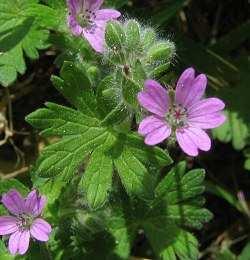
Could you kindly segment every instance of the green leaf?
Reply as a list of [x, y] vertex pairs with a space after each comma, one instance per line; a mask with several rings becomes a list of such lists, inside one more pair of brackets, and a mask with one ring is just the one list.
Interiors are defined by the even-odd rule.
[[47, 109], [40, 109], [27, 116], [26, 120], [37, 128], [40, 129], [44, 129], [41, 133], [47, 136], [54, 135], [63, 136], [62, 140], [45, 148], [38, 160], [36, 164], [36, 173], [42, 177], [52, 177], [61, 174], [63, 175], [65, 180], [69, 180], [77, 170], [86, 155], [92, 151], [101, 144], [107, 137], [106, 129], [99, 126], [99, 122], [95, 118], [90, 118], [78, 111], [51, 103], [47, 103]]
[[[220, 141], [227, 142], [232, 141], [233, 147], [237, 150], [241, 150], [247, 145], [250, 134], [250, 115], [247, 109], [250, 96], [250, 92], [248, 87], [248, 83], [250, 79], [249, 72], [250, 66], [250, 62], [246, 56], [243, 56], [235, 60], [235, 66], [237, 66], [237, 73], [233, 73], [234, 77], [234, 82], [225, 88], [221, 89], [217, 94], [224, 100], [226, 100], [227, 116], [227, 121], [224, 126], [222, 126], [214, 131], [215, 135]], [[228, 79], [232, 75], [226, 75]]]
[[207, 210], [200, 207], [204, 204], [204, 201], [199, 202], [198, 197], [204, 192], [205, 188], [203, 184], [204, 179], [205, 175], [204, 170], [200, 169], [196, 169], [185, 173], [185, 163], [181, 162], [168, 173], [158, 185], [155, 191], [156, 201], [161, 201], [163, 200], [166, 205], [166, 214], [168, 214], [170, 219], [179, 224], [195, 228], [201, 228], [203, 224], [209, 221], [212, 217], [211, 213]]
[[78, 168], [88, 154], [96, 148], [103, 143], [107, 136], [107, 132], [101, 128], [89, 128], [85, 133], [81, 134], [81, 133], [64, 138], [60, 141], [45, 148], [43, 151], [36, 164], [36, 168], [37, 174], [43, 177], [53, 177], [60, 174], [63, 176], [64, 180], [69, 181], [72, 177], [78, 170]]
[[99, 124], [98, 119], [88, 117], [76, 110], [66, 107], [52, 103], [47, 102], [46, 104], [47, 108], [39, 109], [32, 113], [26, 117], [26, 121], [35, 127], [39, 129], [45, 129], [40, 133], [44, 136], [68, 136], [70, 137], [76, 135], [83, 134], [91, 128], [98, 128]]
[[112, 159], [108, 153], [105, 149], [105, 144], [97, 148], [92, 154], [88, 166], [85, 171], [80, 186], [86, 194], [86, 198], [89, 206], [93, 209], [97, 209], [103, 206], [107, 199], [108, 193], [110, 191], [112, 184], [113, 164]]
[[[190, 260], [197, 260], [199, 255], [198, 246], [198, 241], [190, 231], [190, 228], [201, 228], [204, 223], [210, 220], [212, 215], [209, 211], [202, 207], [205, 201], [202, 195], [204, 188], [203, 184], [204, 178], [204, 170], [197, 169], [186, 172], [186, 162], [180, 162], [166, 175], [155, 189], [155, 197], [151, 200], [135, 199], [137, 200], [127, 200], [121, 197], [120, 202], [116, 200], [115, 205], [119, 205], [117, 212], [116, 206], [112, 211], [120, 217], [117, 220], [118, 223], [126, 223], [127, 229], [122, 229], [126, 237], [122, 246], [129, 247], [139, 229], [144, 231], [146, 237], [149, 241], [156, 256], [156, 259], [173, 260], [181, 259]], [[118, 235], [119, 225], [116, 226], [113, 231], [117, 230]], [[126, 149], [122, 146], [120, 154]], [[129, 166], [133, 165], [131, 158]], [[126, 168], [126, 173], [130, 170]], [[125, 169], [126, 165], [121, 166]], [[123, 145], [127, 144], [125, 140]], [[119, 157], [118, 151], [116, 156]]]
[[153, 187], [152, 177], [149, 173], [145, 166], [136, 157], [131, 150], [129, 146], [124, 145], [122, 149], [121, 153], [118, 157], [114, 159], [114, 163], [123, 185], [125, 189], [129, 195], [136, 195], [140, 197], [152, 197], [152, 185]]
[[148, 237], [151, 244], [154, 250], [162, 259], [167, 260], [180, 259], [189, 260], [193, 259], [194, 260], [198, 259], [198, 242], [194, 236], [190, 233], [177, 227], [173, 222], [168, 220], [165, 216], [155, 216], [155, 218], [148, 218], [143, 226], [145, 230], [146, 236]]
[[28, 13], [29, 7], [36, 5], [36, 1], [18, 0], [20, 1], [14, 0], [7, 1], [1, 0], [0, 3], [0, 51], [3, 52], [0, 56], [0, 72], [5, 73], [5, 75], [0, 75], [0, 84], [6, 87], [13, 83], [16, 79], [18, 73], [23, 74], [26, 69], [24, 58], [24, 52], [30, 59], [37, 59], [39, 56], [38, 50], [44, 49], [48, 47], [47, 41], [49, 33], [48, 31], [43, 29], [38, 23], [36, 19], [37, 15], [32, 16]]
[[10, 179], [8, 180], [4, 180], [0, 181], [0, 194], [8, 192], [11, 189], [15, 189], [19, 191], [23, 196], [28, 195], [26, 194], [30, 191], [29, 190], [26, 186], [16, 179]]
[[[10, 50], [15, 47], [24, 39], [26, 35], [30, 30], [33, 25], [34, 21], [34, 18], [30, 17], [29, 17], [25, 19], [24, 20], [20, 25], [18, 25], [11, 30], [12, 29], [6, 30], [7, 31], [1, 33], [0, 44], [0, 52], [6, 52]], [[4, 35], [4, 36], [1, 35], [5, 34]]]
[[236, 260], [238, 259], [234, 253], [226, 246], [227, 247], [223, 248], [219, 251], [215, 253], [215, 255], [216, 259], [221, 260]]
[[199, 252], [198, 249], [198, 242], [196, 238], [190, 233], [186, 231], [181, 231], [178, 235], [173, 245], [174, 250], [179, 259], [188, 260], [194, 260], [198, 259]]
[[165, 166], [169, 165], [173, 162], [171, 158], [168, 153], [159, 147], [155, 146], [154, 147], [146, 146], [142, 138], [135, 134], [128, 134], [126, 138], [126, 144], [133, 155], [144, 165], [148, 168], [153, 170], [154, 171]]
[[101, 124], [103, 126], [118, 124], [125, 120], [125, 118], [129, 116], [129, 112], [126, 105], [122, 100], [121, 102], [116, 105], [106, 116], [102, 121]]
[[123, 101], [120, 86], [118, 88], [117, 83], [118, 85], [117, 81], [119, 81], [114, 78], [114, 74], [109, 76], [105, 77], [100, 83], [97, 88], [97, 90], [98, 110], [102, 116], [103, 118], [102, 122], [101, 123], [103, 126], [108, 125], [113, 126], [111, 125], [120, 124], [123, 120], [124, 122], [125, 118], [129, 116], [129, 112], [127, 106]]
[[173, 243], [178, 234], [179, 230], [173, 222], [168, 221], [166, 217], [164, 216], [156, 216], [148, 218], [147, 218], [143, 226], [145, 230], [146, 235], [148, 238], [155, 252], [160, 256], [161, 256], [164, 251], [167, 247]]
[[126, 219], [124, 212], [122, 212], [121, 208], [117, 207], [116, 207], [112, 209], [112, 215], [107, 218], [107, 222], [106, 224], [108, 228], [109, 233], [111, 234], [115, 241], [116, 246], [115, 247], [112, 253], [116, 256], [112, 256], [114, 257], [109, 259], [116, 259], [118, 256], [118, 259], [122, 259], [126, 260], [128, 259], [130, 255], [131, 247], [133, 245], [133, 241], [135, 238], [136, 232], [136, 228], [134, 224], [134, 223], [129, 222], [129, 219]]
[[[37, 18], [36, 19], [36, 21], [39, 25], [49, 29], [59, 30], [58, 29], [62, 22], [59, 18], [58, 20], [58, 15], [60, 15], [62, 16], [61, 12], [58, 11], [58, 9], [52, 9], [51, 7], [41, 4], [31, 4], [26, 8], [25, 13], [25, 15], [33, 17]], [[60, 0], [57, 1], [60, 2]], [[64, 18], [66, 17], [61, 17]]]
[[0, 239], [0, 259], [3, 260], [14, 260], [15, 258], [15, 257], [10, 255], [3, 241], [3, 240]]
[[56, 76], [52, 76], [52, 81], [57, 90], [60, 91], [67, 100], [78, 109], [85, 114], [92, 117], [97, 117], [96, 111], [97, 103], [96, 105], [95, 97], [93, 91], [91, 87], [91, 83], [85, 71], [82, 70], [76, 67], [73, 63], [69, 62], [65, 62], [61, 70], [61, 78]]

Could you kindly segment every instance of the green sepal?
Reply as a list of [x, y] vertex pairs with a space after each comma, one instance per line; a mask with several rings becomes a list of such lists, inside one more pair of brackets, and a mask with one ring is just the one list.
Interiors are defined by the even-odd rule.
[[175, 53], [175, 46], [172, 42], [168, 41], [161, 41], [163, 42], [159, 42], [151, 47], [148, 51], [147, 55], [147, 59], [151, 62], [156, 61], [170, 61], [174, 55]]
[[170, 64], [171, 63], [165, 63], [163, 64], [162, 64], [158, 66], [151, 71], [150, 76], [155, 77], [153, 78], [158, 78], [163, 74], [164, 74], [169, 70]]
[[126, 48], [130, 50], [134, 51], [138, 49], [140, 50], [141, 49], [140, 34], [140, 27], [138, 22], [134, 20], [129, 20], [127, 24], [126, 25]]
[[147, 28], [146, 30], [145, 28], [142, 39], [142, 44], [145, 49], [147, 49], [151, 47], [156, 41], [157, 37], [156, 36], [155, 30], [151, 28]]
[[119, 50], [123, 47], [126, 40], [126, 38], [124, 30], [122, 27], [122, 25], [117, 21], [112, 21], [108, 23], [106, 27], [105, 36], [106, 43], [108, 46], [110, 48], [114, 50]]

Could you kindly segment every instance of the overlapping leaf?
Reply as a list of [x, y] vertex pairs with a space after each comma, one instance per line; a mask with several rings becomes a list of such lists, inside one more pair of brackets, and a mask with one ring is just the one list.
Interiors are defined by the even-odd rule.
[[[90, 207], [95, 208], [101, 207], [106, 201], [112, 185], [112, 178], [114, 170], [116, 170], [127, 193], [132, 196], [146, 197], [150, 197], [152, 193], [159, 166], [167, 165], [171, 163], [171, 159], [166, 152], [159, 148], [147, 148], [141, 139], [132, 134], [119, 133], [110, 126], [103, 126], [103, 115], [99, 114], [96, 98], [90, 81], [85, 71], [81, 70], [73, 65], [72, 63], [66, 62], [61, 71], [61, 78], [53, 76], [52, 80], [55, 86], [78, 110], [59, 105], [52, 103], [46, 103], [46, 108], [39, 109], [28, 116], [27, 121], [35, 127], [41, 130], [41, 134], [46, 137], [51, 136], [57, 136], [61, 138], [58, 142], [52, 144], [45, 148], [37, 161], [34, 171], [39, 175], [43, 177], [54, 177], [58, 175], [65, 181], [70, 181], [74, 175], [79, 172], [79, 167], [84, 165], [84, 159], [91, 155], [81, 182], [80, 188], [85, 191], [87, 198]], [[151, 171], [156, 175], [152, 175]]]
[[[117, 216], [117, 221], [120, 225], [115, 226], [110, 223], [110, 231], [116, 237], [116, 227], [118, 233], [121, 228], [126, 235], [121, 241], [121, 245], [117, 244], [116, 253], [118, 251], [123, 260], [128, 258], [129, 250], [126, 250], [127, 254], [126, 257], [119, 248], [126, 248], [132, 245], [135, 233], [139, 228], [143, 228], [146, 236], [151, 244], [155, 252], [160, 258], [165, 260], [180, 259], [198, 259], [198, 241], [190, 231], [190, 228], [201, 228], [203, 224], [210, 220], [212, 216], [208, 209], [202, 208], [204, 201], [202, 194], [204, 190], [203, 182], [204, 178], [204, 171], [200, 169], [190, 171], [185, 174], [185, 163], [181, 162], [167, 174], [155, 189], [155, 197], [147, 207], [144, 202], [131, 202], [123, 206], [123, 215], [118, 209], [113, 212], [120, 212]], [[122, 225], [125, 221], [126, 225]]]

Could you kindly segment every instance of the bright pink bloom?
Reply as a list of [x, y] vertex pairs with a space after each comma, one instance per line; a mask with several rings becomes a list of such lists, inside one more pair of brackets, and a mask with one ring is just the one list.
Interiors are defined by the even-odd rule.
[[6, 216], [0, 216], [0, 235], [10, 235], [8, 248], [12, 255], [18, 254], [22, 255], [25, 254], [28, 249], [29, 245], [30, 237], [44, 242], [49, 240], [49, 236], [52, 230], [50, 224], [41, 218], [40, 217], [41, 214], [46, 202], [45, 196], [41, 196], [34, 190], [30, 192], [26, 198], [22, 197], [19, 192], [14, 189], [3, 195], [2, 202], [11, 214], [12, 215]]
[[211, 141], [204, 129], [210, 129], [215, 128], [224, 123], [225, 117], [222, 112], [225, 105], [219, 98], [202, 98], [205, 92], [207, 83], [207, 79], [205, 75], [201, 74], [195, 77], [195, 72], [193, 68], [188, 68], [181, 75], [177, 83], [175, 95], [161, 86], [159, 83], [153, 80], [147, 80], [143, 91], [139, 92], [138, 96], [138, 100], [141, 106], [153, 114], [147, 117], [140, 123], [138, 131], [141, 135], [145, 136], [145, 143], [149, 145], [155, 145], [166, 139], [174, 132], [178, 143], [184, 152], [191, 156], [198, 156], [198, 150], [207, 151], [211, 148]]
[[122, 15], [117, 10], [109, 9], [100, 9], [100, 8], [104, 0], [67, 0], [69, 12], [68, 19], [68, 24], [73, 34], [77, 36], [82, 36], [87, 39], [87, 40], [95, 51], [103, 53], [104, 48], [104, 40], [105, 30], [106, 24], [109, 20], [116, 19]]

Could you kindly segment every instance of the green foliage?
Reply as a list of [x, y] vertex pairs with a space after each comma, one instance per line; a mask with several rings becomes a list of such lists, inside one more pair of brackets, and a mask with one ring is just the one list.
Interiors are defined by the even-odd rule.
[[[165, 167], [173, 163], [167, 151], [159, 147], [146, 146], [141, 138], [134, 131], [142, 116], [137, 99], [138, 92], [142, 90], [145, 79], [157, 78], [164, 82], [175, 54], [175, 46], [171, 41], [160, 39], [154, 29], [142, 26], [137, 20], [131, 19], [124, 22], [112, 21], [107, 24], [105, 35], [107, 47], [103, 56], [95, 54], [81, 37], [73, 37], [66, 24], [66, 0], [44, 0], [45, 5], [35, 0], [0, 0], [0, 49], [3, 53], [0, 57], [0, 83], [7, 87], [16, 79], [18, 73], [23, 74], [26, 68], [24, 55], [34, 60], [39, 57], [38, 50], [48, 48], [48, 39], [59, 53], [54, 63], [61, 68], [59, 76], [51, 76], [52, 83], [73, 108], [49, 102], [45, 103], [45, 107], [37, 110], [26, 117], [27, 122], [39, 130], [42, 137], [50, 143], [41, 153], [32, 170], [32, 185], [46, 196], [48, 201], [44, 216], [50, 220], [53, 227], [53, 233], [47, 246], [32, 244], [29, 253], [20, 259], [118, 259], [129, 259], [135, 241], [141, 237], [149, 243], [153, 251], [151, 255], [153, 259], [173, 260], [178, 259], [190, 260], [199, 258], [198, 242], [193, 233], [192, 229], [199, 229], [212, 218], [212, 214], [204, 206], [205, 200], [203, 196], [205, 172], [201, 169], [186, 171], [186, 163], [181, 162], [171, 169]], [[247, 110], [249, 95], [247, 85], [249, 77], [249, 62], [246, 57], [240, 58], [236, 63], [224, 57], [232, 48], [226, 43], [231, 36], [225, 38], [208, 48], [181, 37], [179, 49], [185, 51], [179, 55], [184, 62], [195, 64], [199, 70], [208, 73], [210, 85], [219, 90], [218, 95], [226, 100], [227, 106], [226, 114], [228, 119], [224, 125], [213, 131], [214, 137], [224, 142], [232, 142], [235, 149], [241, 150], [249, 144], [249, 114]], [[169, 8], [162, 8], [161, 2], [156, 8], [157, 14], [151, 13], [154, 23], [160, 26], [175, 17], [186, 1], [169, 1]], [[207, 190], [223, 198], [241, 212], [244, 212], [236, 197], [220, 187], [206, 182]], [[25, 196], [29, 190], [17, 180], [0, 181], [0, 194], [16, 187]], [[108, 6], [124, 6], [135, 5], [134, 1], [109, 0], [104, 3]], [[218, 259], [237, 258], [229, 249], [215, 254]], [[14, 259], [7, 254], [4, 243], [0, 239], [0, 259]], [[233, 32], [234, 38], [238, 31], [248, 32], [249, 26], [247, 22], [243, 27]], [[249, 250], [248, 244], [238, 259], [245, 259]], [[246, 169], [250, 169], [249, 164], [249, 153], [246, 148]], [[248, 37], [245, 36], [232, 42], [234, 46]], [[0, 207], [1, 214], [5, 214], [4, 207]], [[48, 30], [54, 30], [50, 36]]]
[[4, 242], [2, 242], [4, 241], [0, 239], [0, 259], [3, 260], [14, 260], [14, 257], [9, 254], [6, 247], [5, 246]]
[[61, 78], [53, 76], [52, 80], [56, 87], [78, 110], [73, 109], [52, 103], [46, 103], [46, 108], [39, 109], [28, 116], [26, 120], [35, 127], [41, 130], [41, 134], [46, 137], [51, 136], [57, 136], [61, 138], [59, 141], [46, 147], [37, 161], [34, 170], [39, 176], [49, 178], [59, 176], [64, 181], [69, 182], [79, 171], [80, 166], [83, 165], [84, 159], [91, 155], [91, 157], [83, 177], [81, 184], [87, 197], [88, 204], [93, 208], [99, 208], [106, 202], [108, 193], [111, 188], [113, 171], [113, 164], [118, 173], [122, 183], [126, 190], [131, 196], [148, 197], [152, 193], [153, 185], [152, 177], [149, 172], [150, 166], [147, 161], [154, 161], [155, 165], [167, 165], [171, 163], [171, 159], [164, 151], [159, 148], [147, 148], [140, 139], [130, 134], [122, 134], [111, 128], [110, 126], [106, 127], [103, 123], [110, 114], [106, 115], [103, 120], [99, 120], [102, 117], [96, 109], [96, 97], [86, 72], [81, 70], [69, 63], [65, 63], [61, 72]]
[[80, 188], [86, 192], [87, 198], [86, 198], [90, 206], [94, 208], [98, 208], [102, 207], [105, 202], [106, 202], [108, 193], [111, 189], [112, 183], [112, 173], [113, 169], [112, 164], [113, 164], [112, 159], [105, 149], [105, 143], [102, 147], [102, 145], [92, 153], [89, 164], [84, 173], [84, 177]]
[[0, 183], [0, 194], [6, 193], [7, 192], [11, 189], [15, 189], [19, 191], [23, 196], [28, 195], [26, 194], [30, 191], [29, 190], [26, 186], [16, 179], [11, 179], [7, 180], [1, 180]]
[[[191, 228], [201, 228], [203, 224], [211, 219], [211, 213], [202, 207], [204, 200], [199, 198], [204, 190], [203, 184], [204, 174], [203, 170], [196, 170], [185, 173], [185, 163], [182, 162], [172, 169], [162, 180], [155, 189], [155, 194], [154, 199], [150, 201], [147, 207], [143, 201], [122, 202], [123, 211], [119, 207], [113, 209], [113, 217], [107, 222], [110, 231], [118, 241], [117, 246], [114, 250], [123, 259], [127, 259], [129, 255], [129, 248], [132, 244], [138, 230], [142, 227], [156, 254], [162, 259], [170, 260], [179, 258], [182, 259], [198, 259], [198, 243], [196, 239], [191, 233], [187, 231]], [[116, 236], [123, 232], [123, 237]]]
[[39, 4], [34, 0], [9, 0], [11, 1], [0, 0], [0, 25], [0, 51], [2, 54], [0, 57], [0, 84], [6, 87], [13, 83], [17, 79], [17, 73], [24, 74], [26, 67], [24, 58], [24, 54], [31, 59], [37, 59], [39, 56], [38, 50], [44, 49], [48, 47], [47, 39], [49, 34], [46, 28], [53, 28], [55, 22], [53, 10], [48, 7]]
[[[68, 232], [62, 229], [62, 232], [67, 232], [67, 241], [63, 252], [64, 258], [68, 258], [70, 253], [73, 258], [83, 257], [94, 259], [129, 259], [134, 241], [138, 238], [138, 234], [145, 236], [148, 241], [151, 245], [154, 251], [154, 259], [162, 259], [166, 260], [179, 259], [187, 259], [189, 260], [198, 258], [198, 242], [194, 236], [190, 231], [191, 228], [201, 228], [204, 223], [210, 220], [211, 216], [210, 212], [202, 207], [205, 200], [201, 197], [204, 190], [203, 184], [204, 174], [204, 170], [194, 170], [186, 172], [185, 167], [185, 163], [181, 162], [168, 173], [162, 179], [155, 189], [153, 197], [149, 200], [133, 199], [128, 198], [119, 187], [112, 195], [113, 198], [105, 209], [97, 211], [90, 211], [83, 207], [86, 197], [77, 198], [76, 193], [71, 199], [67, 194], [73, 187], [69, 185], [60, 200], [62, 204], [60, 208], [62, 212], [61, 219], [63, 228], [66, 224]], [[101, 151], [97, 151], [91, 158], [97, 159], [97, 155]], [[64, 214], [69, 211], [71, 214]]]
[[154, 31], [150, 28], [144, 28], [135, 20], [128, 20], [124, 25], [117, 21], [108, 23], [105, 34], [106, 43], [108, 47], [105, 54], [105, 62], [114, 67], [115, 71], [114, 77], [117, 82], [117, 78], [119, 78], [119, 84], [122, 89], [120, 93], [122, 101], [127, 105], [127, 110], [129, 107], [136, 108], [137, 106], [137, 102], [136, 98], [137, 94], [142, 88], [144, 81], [151, 76], [157, 77], [158, 76], [165, 73], [168, 68], [171, 61], [175, 54], [175, 47], [173, 43], [167, 40], [157, 41]]

